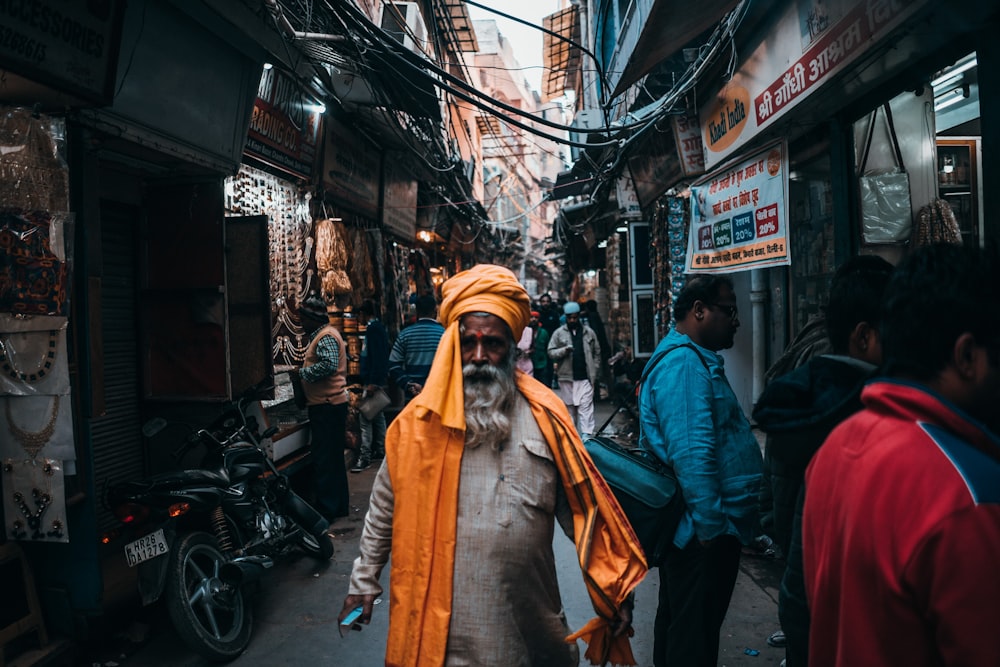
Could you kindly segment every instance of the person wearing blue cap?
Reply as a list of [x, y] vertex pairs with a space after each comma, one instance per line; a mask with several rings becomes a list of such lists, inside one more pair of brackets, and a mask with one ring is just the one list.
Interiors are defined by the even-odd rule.
[[567, 406], [581, 436], [585, 438], [594, 433], [594, 388], [596, 384], [600, 354], [597, 336], [592, 329], [581, 322], [580, 315], [580, 304], [569, 300], [563, 307], [566, 323], [554, 331], [548, 346], [548, 355], [554, 362], [558, 362], [557, 375], [559, 387], [558, 392]]

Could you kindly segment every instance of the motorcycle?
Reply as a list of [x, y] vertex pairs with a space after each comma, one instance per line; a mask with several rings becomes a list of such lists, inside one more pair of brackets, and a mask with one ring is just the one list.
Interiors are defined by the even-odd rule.
[[[252, 629], [252, 611], [248, 603], [248, 585], [258, 581], [274, 564], [274, 559], [297, 547], [318, 560], [327, 560], [334, 554], [333, 542], [326, 533], [329, 525], [324, 517], [293, 491], [287, 477], [275, 466], [261, 443], [279, 430], [274, 426], [261, 433], [250, 408], [263, 396], [266, 386], [256, 385], [235, 401], [228, 402], [212, 423], [191, 433], [172, 455], [178, 462], [198, 446], [206, 449], [200, 468], [175, 471], [109, 485], [105, 501], [134, 538], [123, 547], [128, 566], [138, 568], [138, 585], [144, 606], [164, 598], [170, 617], [182, 640], [192, 649], [212, 661], [229, 661], [240, 655], [249, 643]], [[156, 417], [142, 427], [145, 437], [151, 437], [167, 428], [167, 421]]]

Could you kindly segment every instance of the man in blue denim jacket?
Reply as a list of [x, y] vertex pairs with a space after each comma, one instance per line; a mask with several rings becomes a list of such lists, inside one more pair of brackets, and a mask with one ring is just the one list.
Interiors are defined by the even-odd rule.
[[654, 663], [656, 667], [683, 665], [693, 667], [714, 667], [718, 661], [719, 635], [737, 578], [742, 545], [751, 544], [757, 528], [757, 498], [762, 472], [762, 457], [758, 443], [725, 376], [722, 357], [716, 352], [732, 347], [739, 322], [732, 280], [724, 276], [700, 275], [692, 278], [674, 301], [675, 328], [661, 341], [649, 362], [650, 369], [641, 387], [640, 416], [644, 446], [674, 469], [687, 507], [675, 534], [672, 546], [660, 566], [659, 602], [654, 629]]

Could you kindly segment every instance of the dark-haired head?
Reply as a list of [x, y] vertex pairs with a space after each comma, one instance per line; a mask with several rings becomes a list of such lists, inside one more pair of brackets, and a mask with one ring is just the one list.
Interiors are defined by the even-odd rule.
[[426, 318], [430, 318], [434, 317], [437, 306], [437, 302], [434, 296], [430, 294], [424, 294], [416, 297], [415, 308], [417, 317]]
[[731, 348], [740, 323], [733, 283], [729, 277], [718, 275], [697, 275], [689, 280], [687, 284], [680, 292], [674, 305], [675, 325], [677, 331], [688, 336], [697, 344], [710, 350], [716, 351]]
[[901, 262], [886, 287], [881, 329], [885, 369], [888, 374], [926, 381], [936, 378], [954, 358], [956, 341], [968, 332], [978, 345], [992, 349], [993, 356], [1000, 353], [1000, 258], [995, 247], [987, 250], [954, 245], [938, 244], [919, 248]]
[[829, 298], [825, 311], [825, 323], [834, 354], [848, 354], [850, 339], [859, 324], [865, 323], [873, 329], [877, 329], [881, 321], [882, 302], [885, 289], [894, 267], [881, 257], [873, 255], [854, 256], [838, 268], [831, 282]]
[[690, 278], [685, 286], [678, 295], [674, 303], [673, 310], [674, 319], [679, 322], [685, 318], [697, 300], [707, 304], [717, 302], [723, 287], [733, 291], [733, 282], [728, 276], [711, 274], [699, 274]]

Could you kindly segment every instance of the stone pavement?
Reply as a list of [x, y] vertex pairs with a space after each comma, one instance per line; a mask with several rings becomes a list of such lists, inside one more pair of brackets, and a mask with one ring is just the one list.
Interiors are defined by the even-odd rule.
[[[254, 634], [246, 653], [230, 664], [239, 666], [329, 664], [375, 667], [383, 664], [387, 627], [387, 589], [370, 625], [342, 639], [335, 623], [346, 591], [352, 563], [357, 553], [361, 529], [375, 468], [359, 473], [350, 475], [352, 515], [334, 525], [335, 556], [327, 563], [318, 563], [305, 556], [294, 555], [276, 565], [274, 573], [265, 578], [253, 605], [256, 612]], [[719, 664], [727, 667], [779, 665], [784, 651], [767, 646], [766, 637], [778, 627], [776, 604], [782, 562], [745, 555], [721, 639]], [[145, 609], [136, 607], [123, 624], [121, 633], [80, 659], [79, 665], [130, 665], [148, 667], [206, 667], [211, 664], [193, 655], [181, 644], [161, 604]], [[554, 542], [560, 586], [570, 626], [576, 629], [593, 616], [570, 541], [558, 530]], [[657, 600], [658, 574], [654, 569], [638, 587], [632, 645], [639, 666], [652, 667], [652, 630]], [[597, 407], [598, 426], [614, 411], [608, 402], [600, 402]]]

